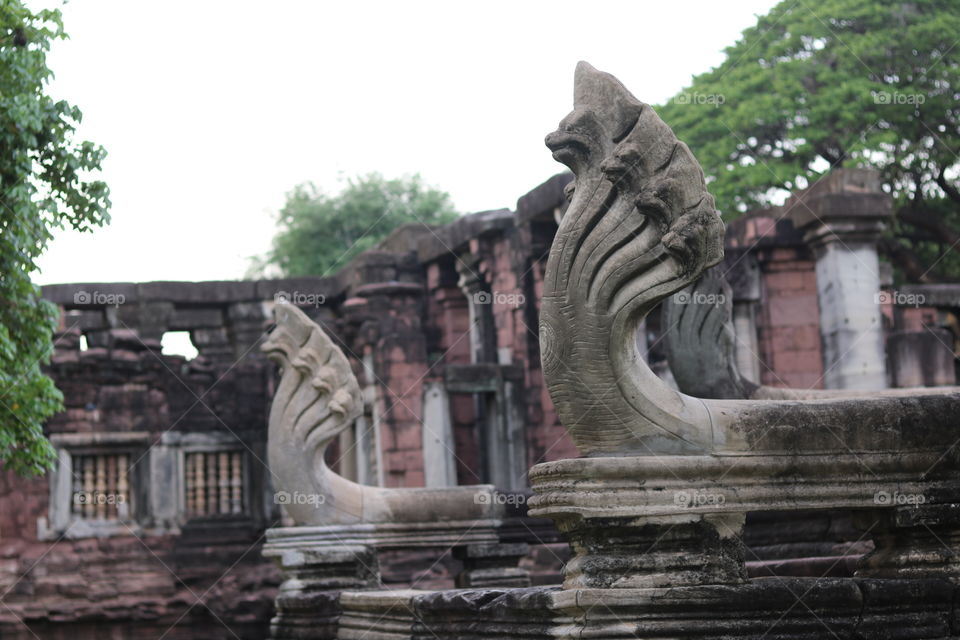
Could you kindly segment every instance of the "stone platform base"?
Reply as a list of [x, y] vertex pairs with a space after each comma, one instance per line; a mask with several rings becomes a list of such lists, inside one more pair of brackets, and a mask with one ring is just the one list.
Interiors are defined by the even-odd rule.
[[337, 637], [340, 612], [339, 595], [336, 591], [310, 594], [292, 593], [278, 595], [275, 603], [277, 614], [271, 621], [271, 638], [289, 640], [306, 640], [333, 639]]
[[538, 588], [503, 590], [457, 590], [430, 592], [347, 592], [341, 596], [342, 613], [339, 638], [365, 638], [369, 640], [510, 639], [569, 640], [587, 638], [608, 640], [625, 639], [673, 640], [681, 639], [820, 640], [955, 640], [960, 638], [960, 618], [956, 604], [960, 590], [957, 585], [941, 580], [885, 580], [846, 578], [767, 578], [736, 586], [718, 585], [656, 589], [581, 589]]

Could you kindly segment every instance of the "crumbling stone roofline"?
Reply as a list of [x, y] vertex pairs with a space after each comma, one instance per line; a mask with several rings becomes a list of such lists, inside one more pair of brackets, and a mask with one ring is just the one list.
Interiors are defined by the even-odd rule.
[[[220, 303], [254, 302], [270, 299], [279, 291], [307, 290], [324, 292], [328, 300], [340, 299], [350, 288], [362, 285], [356, 275], [368, 268], [395, 264], [400, 256], [413, 254], [419, 264], [426, 264], [452, 252], [464, 249], [472, 239], [491, 233], [501, 232], [520, 224], [525, 224], [536, 218], [552, 218], [552, 211], [565, 202], [563, 188], [572, 178], [570, 173], [562, 173], [552, 177], [519, 199], [516, 213], [506, 208], [466, 214], [446, 225], [430, 226], [415, 223], [401, 226], [375, 247], [360, 254], [334, 274], [325, 277], [311, 276], [258, 280], [182, 281], [71, 283], [46, 285], [41, 288], [44, 298], [67, 309], [96, 307], [104, 305], [76, 303], [75, 296], [78, 291], [99, 291], [122, 295], [125, 303], [169, 302], [186, 305]], [[397, 279], [406, 280], [401, 273]]]
[[236, 280], [192, 282], [186, 281], [159, 281], [140, 283], [125, 282], [109, 283], [69, 283], [42, 286], [43, 298], [66, 308], [85, 308], [109, 305], [82, 304], [74, 299], [78, 291], [99, 291], [122, 295], [125, 303], [171, 302], [186, 305], [197, 304], [251, 302], [272, 298], [277, 291], [302, 289], [321, 290], [330, 298], [339, 297], [344, 291], [344, 287], [339, 277], [305, 277], [259, 280]]

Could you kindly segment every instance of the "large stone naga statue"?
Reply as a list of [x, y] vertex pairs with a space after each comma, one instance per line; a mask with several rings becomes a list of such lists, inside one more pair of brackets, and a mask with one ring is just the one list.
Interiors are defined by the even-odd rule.
[[706, 187], [703, 173], [687, 146], [678, 140], [651, 107], [634, 98], [616, 79], [581, 62], [576, 70], [574, 109], [545, 140], [555, 158], [575, 172], [570, 204], [561, 221], [548, 261], [541, 311], [540, 338], [545, 378], [561, 419], [583, 453], [710, 450], [713, 435], [701, 427], [707, 420], [704, 406], [668, 390], [646, 366], [635, 345], [638, 324], [660, 300], [696, 280], [703, 270], [722, 259], [723, 226]]
[[[567, 587], [636, 587], [739, 582], [745, 578], [739, 532], [746, 512], [756, 510], [849, 508], [882, 511], [875, 530], [877, 551], [862, 564], [861, 575], [960, 574], [960, 563], [946, 559], [935, 538], [951, 538], [952, 504], [960, 501], [956, 415], [960, 415], [960, 393], [955, 389], [852, 397], [783, 395], [770, 399], [700, 399], [670, 389], [648, 368], [637, 345], [637, 332], [643, 318], [665, 298], [694, 282], [722, 257], [723, 227], [694, 156], [649, 106], [636, 99], [613, 77], [581, 62], [575, 74], [574, 109], [545, 140], [556, 159], [569, 167], [575, 176], [546, 268], [539, 332], [544, 376], [562, 422], [585, 458], [539, 464], [529, 474], [535, 493], [530, 513], [552, 517], [570, 541], [575, 556], [566, 569]], [[943, 523], [936, 537], [903, 523], [910, 518], [877, 501], [877, 497], [905, 494], [924, 495], [929, 518]], [[906, 529], [914, 542], [910, 550], [895, 541]]]
[[[672, 390], [648, 369], [637, 346], [637, 329], [642, 319], [662, 300], [693, 282], [722, 258], [723, 227], [695, 157], [649, 106], [634, 98], [618, 80], [581, 61], [575, 75], [574, 109], [545, 140], [556, 159], [571, 168], [576, 177], [569, 188], [570, 204], [561, 221], [547, 266], [541, 311], [540, 338], [545, 378], [560, 418], [581, 451], [588, 455], [711, 453], [793, 449], [797, 429], [803, 427], [805, 445], [814, 449], [846, 452], [861, 437], [873, 447], [903, 445], [902, 437], [923, 438], [923, 425], [957, 407], [956, 390], [912, 396], [916, 409], [905, 416], [903, 394], [857, 399], [836, 398], [804, 403], [697, 399]], [[880, 445], [876, 438], [884, 439], [906, 419], [918, 425], [917, 430]], [[842, 426], [846, 436], [840, 441], [827, 431]]]

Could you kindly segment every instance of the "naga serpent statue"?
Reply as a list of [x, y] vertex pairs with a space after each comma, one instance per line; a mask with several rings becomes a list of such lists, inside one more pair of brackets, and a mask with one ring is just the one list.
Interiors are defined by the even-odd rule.
[[[545, 381], [561, 421], [586, 459], [542, 463], [531, 470], [531, 482], [540, 495], [531, 500], [531, 514], [546, 515], [568, 503], [580, 512], [603, 511], [595, 493], [580, 491], [583, 479], [607, 474], [635, 485], [629, 474], [657, 472], [656, 466], [627, 463], [627, 458], [656, 456], [664, 466], [703, 478], [701, 465], [710, 465], [718, 478], [726, 477], [732, 457], [764, 459], [770, 474], [782, 476], [791, 468], [791, 484], [841, 468], [858, 472], [863, 454], [874, 455], [876, 464], [927, 480], [942, 475], [952, 483], [959, 446], [944, 451], [946, 435], [960, 411], [960, 393], [955, 389], [857, 397], [770, 395], [765, 399], [706, 399], [689, 396], [669, 388], [648, 367], [638, 347], [637, 332], [643, 318], [665, 298], [694, 282], [723, 256], [723, 226], [695, 157], [648, 105], [636, 99], [612, 76], [580, 62], [575, 75], [574, 109], [545, 140], [555, 157], [576, 175], [566, 192], [571, 202], [562, 218], [547, 263], [541, 307], [540, 344]], [[359, 485], [336, 474], [324, 461], [325, 448], [362, 413], [361, 391], [347, 358], [324, 331], [292, 304], [275, 306], [276, 326], [261, 348], [283, 369], [269, 417], [268, 459], [278, 489], [308, 491], [324, 499], [284, 505], [295, 522], [302, 525], [351, 525], [361, 523], [468, 522], [500, 518], [491, 485], [437, 489], [392, 489]], [[874, 493], [867, 479], [852, 489], [842, 482], [834, 504], [863, 504]], [[777, 493], [768, 491], [769, 477], [751, 471], [758, 503]], [[819, 503], [812, 493], [791, 497], [797, 505]], [[650, 513], [649, 495], [636, 505], [637, 513]]]
[[479, 520], [496, 516], [497, 506], [491, 485], [466, 486], [441, 489], [391, 489], [362, 485], [344, 478], [329, 468], [323, 456], [328, 445], [353, 423], [363, 410], [361, 390], [350, 364], [343, 352], [323, 330], [293, 304], [276, 304], [274, 311], [276, 325], [260, 348], [283, 369], [269, 415], [268, 460], [276, 488], [287, 492], [298, 491], [311, 494], [312, 499], [287, 502], [284, 506], [295, 522], [302, 525], [325, 525], [367, 523], [399, 523]]
[[712, 455], [743, 452], [780, 452], [794, 450], [801, 442], [806, 450], [842, 452], [869, 443], [869, 448], [909, 450], [934, 445], [931, 429], [924, 428], [960, 410], [958, 390], [898, 393], [854, 398], [852, 394], [824, 394], [800, 401], [796, 395], [771, 393], [768, 400], [701, 399], [685, 395], [668, 387], [648, 368], [636, 343], [639, 323], [660, 301], [689, 285], [722, 259], [724, 228], [695, 157], [648, 105], [636, 99], [617, 79], [581, 61], [575, 73], [574, 109], [545, 140], [555, 159], [569, 167], [576, 177], [568, 187], [569, 205], [562, 218], [547, 262], [541, 311], [540, 340], [545, 380], [560, 418], [582, 453], [588, 456], [633, 455]]

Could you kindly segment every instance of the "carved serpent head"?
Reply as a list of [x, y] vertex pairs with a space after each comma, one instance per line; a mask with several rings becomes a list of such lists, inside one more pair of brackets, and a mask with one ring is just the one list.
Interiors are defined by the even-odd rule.
[[556, 159], [571, 168], [576, 178], [567, 191], [571, 202], [561, 222], [548, 259], [541, 313], [541, 342], [545, 378], [561, 418], [582, 451], [610, 451], [639, 446], [647, 439], [684, 439], [685, 426], [673, 430], [651, 412], [637, 386], [649, 371], [635, 360], [635, 326], [659, 301], [694, 281], [705, 269], [721, 260], [723, 253], [723, 226], [706, 186], [702, 170], [685, 144], [678, 139], [652, 108], [633, 97], [619, 81], [581, 61], [575, 75], [574, 109], [545, 140]]

